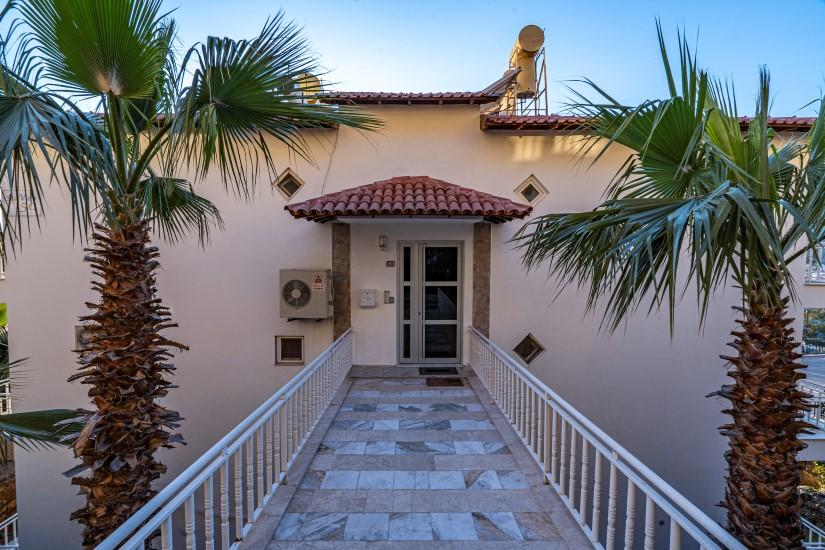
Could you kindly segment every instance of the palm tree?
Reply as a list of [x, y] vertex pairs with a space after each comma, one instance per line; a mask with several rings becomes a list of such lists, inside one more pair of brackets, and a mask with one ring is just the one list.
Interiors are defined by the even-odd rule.
[[[71, 515], [84, 525], [83, 545], [93, 547], [155, 494], [152, 484], [167, 468], [153, 457], [156, 450], [179, 443], [179, 414], [159, 404], [171, 387], [171, 350], [186, 347], [163, 336], [163, 330], [175, 326], [156, 293], [155, 272], [159, 264], [158, 249], [151, 244], [152, 231], [173, 242], [193, 232], [204, 242], [211, 228], [222, 225], [220, 214], [212, 203], [196, 193], [193, 183], [215, 170], [234, 193], [249, 198], [258, 177], [277, 175], [272, 147], [284, 145], [306, 159], [310, 153], [301, 130], [342, 125], [373, 131], [379, 122], [350, 108], [305, 101], [320, 93], [309, 76], [319, 69], [299, 29], [279, 14], [267, 22], [258, 36], [247, 40], [211, 37], [176, 56], [176, 24], [161, 9], [161, 0], [20, 0], [7, 7], [12, 37], [4, 41], [0, 63], [0, 173], [9, 189], [2, 202], [5, 242], [15, 247], [26, 230], [19, 215], [22, 203], [39, 219], [44, 179], [67, 186], [74, 222], [84, 236], [91, 226], [91, 243], [86, 257], [94, 273], [93, 287], [100, 297], [81, 320], [86, 324], [87, 344], [79, 353], [79, 371], [69, 379], [88, 384], [93, 406], [73, 447], [87, 473], [73, 477], [87, 503]], [[83, 105], [94, 105], [94, 115], [84, 114]]]
[[[799, 414], [807, 407], [796, 383], [804, 377], [787, 307], [796, 296], [790, 263], [812, 249], [825, 233], [825, 108], [821, 108], [812, 129], [800, 140], [778, 135], [769, 127], [769, 74], [761, 69], [756, 113], [745, 132], [741, 130], [732, 88], [698, 67], [695, 55], [680, 32], [678, 72], [673, 71], [658, 22], [658, 35], [669, 97], [645, 101], [635, 107], [621, 104], [589, 79], [581, 82], [585, 91], [577, 93], [573, 111], [588, 116], [589, 134], [582, 143], [582, 154], [594, 154], [596, 163], [607, 148], [617, 144], [630, 151], [626, 160], [607, 187], [605, 200], [591, 211], [542, 215], [523, 227], [515, 237], [528, 269], [544, 263], [563, 286], [572, 285], [586, 292], [588, 310], [603, 308], [603, 327], [614, 331], [641, 305], [651, 311], [667, 308], [672, 331], [676, 304], [688, 287], [694, 287], [703, 322], [715, 291], [733, 282], [741, 291], [738, 326], [732, 333], [734, 355], [725, 356], [733, 382], [715, 393], [731, 402], [725, 413], [732, 419], [719, 429], [728, 440], [725, 506], [729, 530], [750, 548], [801, 548], [800, 501], [797, 491], [801, 469], [796, 455], [805, 446], [797, 437], [807, 429]], [[686, 273], [688, 284], [676, 275]]]

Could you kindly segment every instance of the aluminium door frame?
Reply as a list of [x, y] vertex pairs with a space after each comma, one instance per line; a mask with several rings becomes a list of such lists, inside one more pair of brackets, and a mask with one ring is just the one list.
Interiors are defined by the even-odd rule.
[[[435, 240], [427, 239], [425, 240], [398, 240], [397, 245], [397, 313], [396, 317], [397, 359], [398, 364], [461, 364], [463, 355], [463, 318], [465, 282], [464, 277], [464, 240]], [[424, 279], [424, 254], [427, 246], [455, 246], [457, 250], [457, 311], [455, 323], [456, 327], [456, 358], [424, 358], [424, 327], [426, 323], [424, 316], [424, 289], [427, 285]], [[403, 291], [404, 286], [403, 275], [403, 249], [406, 245], [411, 247], [410, 286], [410, 344], [411, 358], [407, 359], [403, 358], [403, 336], [404, 314]], [[433, 281], [430, 286], [439, 286], [441, 282]], [[438, 324], [452, 324], [450, 323], [434, 323]]]

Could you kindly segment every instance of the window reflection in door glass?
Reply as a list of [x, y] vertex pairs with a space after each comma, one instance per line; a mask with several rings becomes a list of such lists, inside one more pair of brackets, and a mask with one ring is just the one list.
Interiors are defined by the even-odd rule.
[[429, 286], [425, 288], [425, 315], [427, 320], [457, 320], [457, 286]]
[[458, 271], [458, 249], [454, 246], [445, 247], [431, 246], [425, 247], [425, 280], [429, 282], [438, 281], [457, 281]]
[[457, 355], [457, 326], [453, 324], [443, 325], [425, 325], [425, 331], [424, 354], [426, 358], [434, 359], [441, 358], [455, 358]]

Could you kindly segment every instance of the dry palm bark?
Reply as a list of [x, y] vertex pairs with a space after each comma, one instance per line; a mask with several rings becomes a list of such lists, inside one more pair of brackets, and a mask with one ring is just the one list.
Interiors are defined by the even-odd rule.
[[720, 505], [727, 508], [728, 530], [747, 546], [754, 549], [802, 549], [802, 528], [798, 517], [802, 503], [798, 490], [802, 468], [796, 454], [807, 446], [797, 437], [806, 431], [808, 426], [802, 419], [802, 413], [807, 407], [804, 393], [798, 390], [797, 382], [805, 377], [797, 348], [799, 344], [793, 337], [792, 319], [787, 316], [787, 299], [781, 307], [756, 304], [741, 310], [740, 330], [731, 332], [736, 339], [730, 345], [739, 352], [735, 357], [722, 356], [732, 364], [728, 375], [735, 381], [716, 394], [731, 401], [732, 407], [724, 411], [733, 420], [719, 429], [729, 440], [729, 449], [725, 455], [728, 465], [725, 501]]
[[92, 386], [88, 393], [97, 411], [88, 413], [84, 429], [74, 445], [74, 452], [81, 460], [87, 471], [71, 480], [86, 498], [86, 505], [70, 516], [84, 525], [83, 544], [87, 549], [95, 546], [153, 496], [152, 482], [166, 471], [166, 466], [155, 460], [154, 454], [159, 448], [182, 442], [182, 437], [174, 432], [181, 419], [180, 414], [157, 403], [173, 385], [166, 379], [173, 371], [170, 348], [187, 349], [182, 345], [167, 339], [160, 332], [177, 325], [170, 320], [169, 311], [156, 296], [155, 271], [159, 265], [157, 248], [150, 246], [149, 222], [127, 222], [114, 230], [98, 225], [93, 236], [94, 247], [87, 249], [86, 261], [90, 263], [97, 278], [91, 285], [100, 296], [99, 302], [85, 304], [93, 313], [82, 318], [88, 337], [83, 350], [79, 350], [79, 372], [70, 378]]

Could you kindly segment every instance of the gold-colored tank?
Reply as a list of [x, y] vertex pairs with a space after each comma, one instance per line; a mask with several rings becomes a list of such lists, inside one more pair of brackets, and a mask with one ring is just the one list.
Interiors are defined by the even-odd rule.
[[516, 95], [520, 98], [529, 98], [535, 96], [537, 89], [537, 79], [535, 63], [535, 56], [544, 44], [544, 31], [536, 25], [528, 25], [522, 28], [512, 49], [510, 57], [510, 67], [521, 69], [516, 78]]

